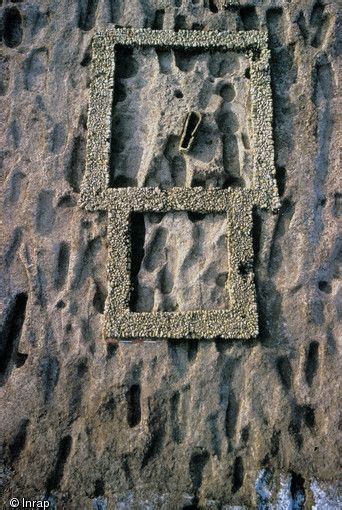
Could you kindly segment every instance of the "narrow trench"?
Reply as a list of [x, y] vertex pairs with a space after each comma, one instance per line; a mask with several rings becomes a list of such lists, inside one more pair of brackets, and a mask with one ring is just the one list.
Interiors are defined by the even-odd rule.
[[29, 419], [25, 418], [20, 422], [18, 431], [13, 439], [9, 444], [9, 455], [11, 464], [13, 464], [19, 457], [21, 453], [24, 449], [26, 444], [27, 438], [27, 431], [29, 423], [30, 423]]
[[98, 479], [95, 481], [94, 490], [94, 497], [96, 498], [104, 496], [105, 492], [105, 484], [103, 480], [102, 479]]
[[208, 0], [208, 4], [209, 4], [208, 6], [211, 12], [214, 13], [218, 13], [218, 8], [216, 4], [216, 1], [214, 0]]
[[304, 370], [305, 372], [305, 378], [307, 383], [309, 387], [311, 387], [314, 379], [317, 372], [319, 360], [319, 344], [316, 340], [310, 343], [308, 351]]
[[135, 311], [138, 300], [138, 276], [144, 255], [145, 227], [144, 215], [141, 213], [132, 213], [130, 219], [131, 256], [131, 289], [129, 306], [130, 304], [130, 310]]
[[233, 494], [239, 491], [243, 484], [244, 474], [244, 469], [242, 459], [239, 455], [235, 460], [233, 468], [232, 492]]
[[193, 501], [194, 507], [196, 509], [199, 501], [199, 491], [202, 484], [203, 476], [203, 472], [205, 467], [209, 460], [210, 456], [209, 452], [202, 450], [204, 451], [194, 452], [191, 456], [189, 464], [189, 472], [192, 484], [193, 490], [195, 494], [194, 503]]
[[50, 495], [52, 491], [59, 489], [61, 482], [63, 478], [65, 465], [69, 456], [72, 444], [72, 439], [70, 435], [67, 435], [60, 440], [57, 457], [55, 467], [48, 479], [46, 485], [46, 489], [47, 495]]
[[133, 177], [128, 177], [125, 173], [127, 169], [126, 163], [122, 162], [119, 164], [120, 155], [124, 149], [126, 136], [127, 125], [130, 121], [130, 117], [121, 111], [118, 104], [125, 100], [127, 95], [125, 80], [136, 75], [139, 69], [139, 65], [135, 57], [135, 53], [134, 49], [126, 46], [117, 45], [115, 55], [114, 92], [113, 96], [111, 128], [109, 167], [109, 187], [114, 188], [121, 187], [136, 186], [136, 179]]
[[18, 293], [16, 296], [9, 310], [1, 335], [2, 341], [0, 345], [0, 386], [3, 385], [7, 378], [11, 360], [18, 357], [16, 362], [17, 366], [21, 366], [22, 357], [27, 355], [16, 354], [25, 318], [26, 306], [28, 297], [26, 293]]
[[304, 509], [306, 497], [305, 492], [305, 480], [301, 475], [291, 471], [291, 479], [290, 488], [291, 496], [293, 500], [293, 504], [292, 508], [296, 508], [296, 509], [300, 510]]
[[259, 338], [264, 339], [268, 337], [268, 323], [266, 309], [264, 305], [264, 301], [262, 289], [262, 282], [259, 275], [259, 254], [261, 247], [262, 225], [262, 217], [260, 211], [255, 207], [252, 212], [252, 232], [253, 254], [253, 268], [258, 314]]
[[96, 15], [98, 4], [98, 0], [88, 0], [85, 2], [81, 3], [81, 10], [79, 14], [78, 26], [81, 30], [88, 31], [94, 27], [96, 19]]
[[127, 421], [130, 428], [132, 428], [139, 424], [141, 419], [141, 406], [140, 402], [141, 390], [139, 384], [133, 384], [127, 393]]
[[156, 10], [154, 20], [152, 25], [152, 29], [159, 30], [163, 29], [163, 27], [165, 11], [164, 9], [158, 9], [160, 10]]
[[22, 18], [20, 12], [16, 6], [13, 6], [5, 9], [3, 19], [3, 36], [5, 45], [9, 47], [9, 48], [13, 48], [21, 44], [23, 35], [22, 24]]

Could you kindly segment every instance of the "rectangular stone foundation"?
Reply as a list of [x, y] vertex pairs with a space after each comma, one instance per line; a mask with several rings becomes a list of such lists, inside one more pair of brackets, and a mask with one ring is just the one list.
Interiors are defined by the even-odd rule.
[[[270, 86], [269, 57], [266, 32], [252, 31], [235, 33], [191, 31], [181, 30], [177, 32], [146, 29], [116, 29], [96, 35], [93, 45], [92, 81], [90, 99], [88, 128], [87, 163], [81, 193], [81, 204], [89, 210], [105, 210], [109, 212], [108, 235], [109, 248], [108, 265], [108, 295], [105, 309], [104, 334], [105, 338], [204, 338], [247, 339], [258, 335], [258, 321], [253, 277], [252, 214], [253, 207], [278, 208], [278, 196], [274, 176], [272, 128], [272, 103]], [[188, 181], [184, 187], [144, 187], [138, 182], [136, 187], [111, 188], [110, 178], [114, 75], [115, 71], [115, 53], [118, 46], [153, 46], [160, 49], [176, 48], [239, 52], [249, 59], [251, 108], [249, 114], [251, 118], [252, 136], [253, 169], [247, 187], [222, 189], [218, 188], [189, 187]], [[196, 213], [225, 213], [227, 220], [227, 259], [228, 275], [225, 290], [227, 294], [227, 308], [186, 311], [131, 311], [130, 306], [132, 299], [130, 232], [130, 215], [134, 213], [155, 212], [172, 212], [185, 211]]]

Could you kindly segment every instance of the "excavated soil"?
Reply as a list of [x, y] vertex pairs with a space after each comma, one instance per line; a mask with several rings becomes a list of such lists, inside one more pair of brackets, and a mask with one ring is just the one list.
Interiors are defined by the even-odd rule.
[[[1, 178], [3, 192], [0, 373], [1, 417], [0, 421], [1, 455], [0, 476], [3, 508], [8, 508], [11, 497], [49, 500], [50, 508], [143, 509], [239, 508], [318, 509], [342, 508], [338, 493], [338, 397], [339, 390], [338, 323], [341, 313], [341, 294], [338, 287], [341, 262], [338, 223], [342, 208], [339, 188], [337, 62], [339, 49], [337, 3], [323, 0], [271, 1], [151, 0], [5, 0], [0, 2], [2, 45], [0, 56], [1, 129]], [[105, 213], [87, 213], [77, 204], [85, 163], [92, 36], [100, 29], [117, 25], [126, 27], [234, 31], [267, 28], [271, 53], [271, 83], [273, 98], [275, 162], [281, 205], [278, 215], [255, 209], [253, 234], [255, 279], [261, 336], [252, 340], [169, 340], [104, 342], [102, 335], [102, 320], [106, 296], [107, 218]], [[247, 58], [234, 53], [167, 51], [142, 49], [118, 50], [112, 123], [110, 186], [184, 186], [249, 187], [252, 169], [253, 135], [250, 120], [249, 71]], [[227, 248], [224, 214], [169, 213], [163, 214], [136, 214], [132, 220], [131, 309], [136, 312], [226, 308]], [[187, 155], [179, 152], [180, 131], [188, 110], [197, 110], [204, 114], [195, 145]]]

